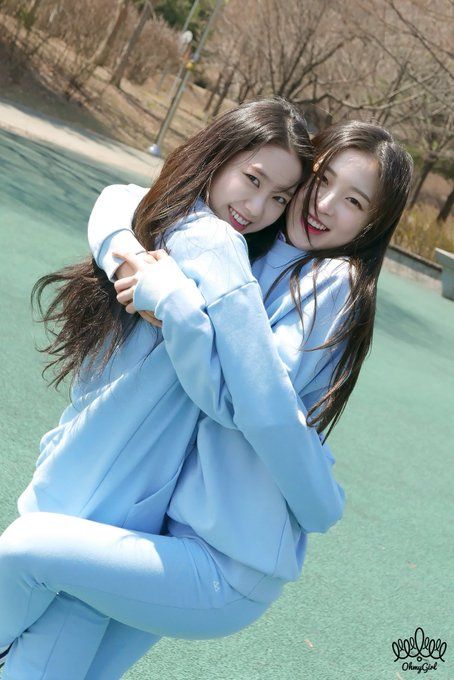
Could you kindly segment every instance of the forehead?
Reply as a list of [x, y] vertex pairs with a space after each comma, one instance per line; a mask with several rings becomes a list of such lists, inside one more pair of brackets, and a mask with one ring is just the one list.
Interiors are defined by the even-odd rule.
[[364, 152], [354, 149], [348, 149], [338, 153], [331, 160], [328, 165], [336, 175], [339, 181], [348, 186], [358, 188], [369, 196], [374, 194], [378, 186], [378, 162], [373, 156]]
[[266, 175], [272, 186], [282, 188], [292, 187], [300, 181], [302, 173], [302, 169], [301, 164], [295, 152], [286, 150], [274, 145], [268, 144], [255, 151], [242, 152], [233, 159], [235, 164], [240, 166], [243, 170], [247, 167], [259, 173]]

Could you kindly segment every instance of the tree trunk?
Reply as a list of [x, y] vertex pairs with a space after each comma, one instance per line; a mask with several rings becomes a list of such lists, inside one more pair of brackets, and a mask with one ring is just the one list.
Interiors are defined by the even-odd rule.
[[453, 187], [437, 217], [437, 222], [445, 222], [447, 219], [453, 207], [454, 203], [454, 187]]
[[[253, 86], [253, 84], [249, 81], [243, 83], [239, 91], [237, 99], [237, 103], [240, 105], [244, 103], [250, 92]], [[258, 96], [259, 96], [259, 93], [253, 93]]]
[[438, 159], [437, 153], [430, 151], [426, 157], [423, 164], [419, 178], [416, 184], [412, 194], [411, 199], [409, 203], [409, 208], [412, 208], [415, 204], [420, 192], [423, 185], [428, 175], [433, 168]]
[[224, 100], [227, 96], [234, 78], [235, 71], [235, 67], [233, 67], [230, 72], [227, 76], [225, 80], [217, 102], [211, 114], [213, 118], [217, 116], [220, 110]]
[[151, 15], [151, 10], [150, 5], [148, 2], [144, 7], [139, 17], [139, 19], [131, 36], [124, 48], [112, 75], [110, 82], [117, 87], [120, 87], [121, 80], [126, 70], [131, 53], [139, 38], [147, 22]]
[[40, 5], [42, 4], [43, 0], [33, 0], [29, 10], [28, 10], [34, 22], [35, 17]]
[[90, 66], [92, 66], [93, 70], [98, 66], [103, 66], [106, 62], [111, 48], [121, 27], [125, 20], [127, 15], [129, 0], [117, 0], [116, 5], [116, 9], [113, 14], [113, 18], [106, 32], [105, 38], [101, 42], [90, 61]]
[[204, 111], [205, 113], [209, 111], [210, 109], [215, 96], [218, 94], [222, 81], [223, 75], [223, 71], [221, 67], [216, 83], [212, 89], [208, 100], [204, 107]]

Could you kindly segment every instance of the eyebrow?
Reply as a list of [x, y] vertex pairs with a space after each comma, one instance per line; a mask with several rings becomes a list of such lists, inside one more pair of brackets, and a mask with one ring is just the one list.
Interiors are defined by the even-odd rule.
[[[358, 187], [351, 186], [350, 188], [355, 192], [362, 196], [362, 197], [370, 203], [371, 203], [371, 199], [364, 192], [357, 188]], [[329, 171], [334, 177], [337, 177], [337, 173], [329, 166], [327, 166], [325, 171]]]
[[[253, 164], [251, 164], [251, 168], [259, 175], [263, 178], [271, 183], [272, 183], [272, 181], [264, 171], [260, 169], [257, 165]], [[295, 190], [299, 183], [298, 182], [289, 187], [276, 187], [276, 191], [289, 194], [289, 196], [294, 188]]]

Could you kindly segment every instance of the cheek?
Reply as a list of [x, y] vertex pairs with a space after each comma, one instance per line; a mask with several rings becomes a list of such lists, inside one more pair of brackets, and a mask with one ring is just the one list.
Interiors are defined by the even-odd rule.
[[291, 230], [299, 226], [302, 212], [303, 200], [304, 197], [299, 196], [291, 201], [287, 208], [286, 218], [286, 222], [287, 230]]
[[[292, 206], [292, 210], [294, 210], [296, 216], [302, 213], [303, 206], [306, 192], [304, 190], [300, 190], [292, 200], [291, 202]], [[311, 201], [312, 203], [312, 198]]]
[[238, 182], [231, 173], [224, 173], [217, 175], [211, 184], [210, 193], [211, 200], [215, 202], [219, 205], [228, 203], [232, 194], [235, 190], [238, 184]]
[[263, 220], [270, 224], [274, 222], [285, 210], [285, 206], [280, 205], [276, 201], [272, 201], [267, 204], [263, 214]]
[[367, 217], [364, 217], [362, 213], [361, 215], [357, 217], [351, 230], [352, 232], [352, 238], [358, 236], [361, 231], [367, 223]]
[[287, 207], [287, 205], [283, 205], [276, 202], [275, 201], [275, 205], [271, 208], [271, 210], [275, 215], [279, 216], [283, 214]]
[[209, 201], [212, 205], [214, 204], [218, 205], [220, 197], [219, 185], [219, 181], [217, 180], [213, 180], [209, 189]]
[[365, 221], [362, 215], [357, 215], [353, 214], [347, 209], [342, 215], [335, 235], [338, 236], [338, 245], [344, 245], [354, 239], [361, 231], [365, 223]]

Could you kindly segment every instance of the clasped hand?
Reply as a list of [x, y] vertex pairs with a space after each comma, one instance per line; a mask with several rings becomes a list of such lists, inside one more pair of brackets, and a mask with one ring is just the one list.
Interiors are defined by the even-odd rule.
[[135, 289], [139, 279], [138, 273], [145, 270], [149, 267], [154, 265], [160, 260], [168, 256], [165, 250], [159, 250], [155, 251], [144, 251], [138, 254], [113, 252], [113, 255], [125, 260], [118, 268], [116, 272], [117, 279], [114, 284], [115, 289], [117, 293], [117, 301], [124, 306], [126, 311], [131, 314], [138, 312], [140, 316], [153, 325], [161, 327], [163, 323], [157, 319], [153, 313], [149, 311], [137, 310], [133, 303], [133, 297]]

